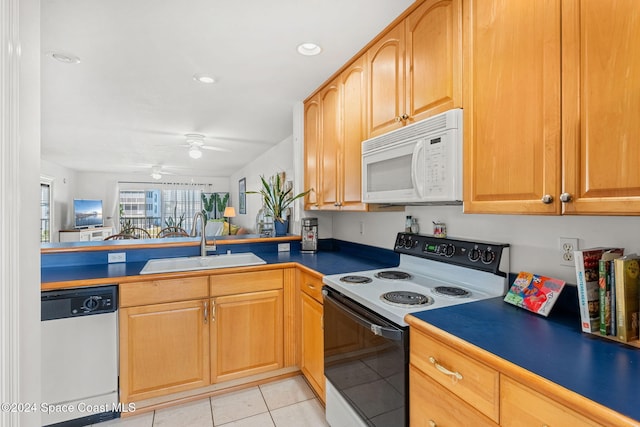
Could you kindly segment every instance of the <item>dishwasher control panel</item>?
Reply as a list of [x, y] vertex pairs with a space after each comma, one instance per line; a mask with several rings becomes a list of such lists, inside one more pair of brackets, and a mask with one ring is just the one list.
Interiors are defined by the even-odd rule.
[[108, 285], [106, 286], [69, 289], [50, 291], [41, 292], [41, 321], [106, 313], [117, 311], [117, 285]]

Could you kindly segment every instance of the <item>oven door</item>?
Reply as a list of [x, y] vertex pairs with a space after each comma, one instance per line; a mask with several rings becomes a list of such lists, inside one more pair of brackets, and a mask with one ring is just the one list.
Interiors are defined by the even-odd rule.
[[324, 365], [327, 384], [326, 410], [327, 420], [332, 427], [360, 425], [382, 427], [408, 426], [408, 328], [395, 325], [334, 290], [326, 286], [323, 288], [324, 302]]

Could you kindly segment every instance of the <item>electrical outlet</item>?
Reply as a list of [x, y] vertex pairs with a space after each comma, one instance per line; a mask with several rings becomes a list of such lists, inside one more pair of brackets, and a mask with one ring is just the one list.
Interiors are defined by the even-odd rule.
[[120, 253], [108, 253], [108, 263], [119, 263], [126, 262], [126, 255], [125, 251]]
[[288, 243], [279, 243], [278, 246], [278, 252], [289, 252], [290, 250], [290, 244]]
[[560, 237], [558, 240], [558, 246], [560, 250], [561, 256], [560, 261], [560, 265], [575, 267], [574, 258], [574, 251], [579, 249], [578, 244], [578, 238], [573, 238]]

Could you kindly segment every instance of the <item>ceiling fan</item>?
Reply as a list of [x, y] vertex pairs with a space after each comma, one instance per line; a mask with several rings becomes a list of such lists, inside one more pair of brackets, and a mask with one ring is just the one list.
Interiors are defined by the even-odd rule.
[[188, 153], [191, 158], [195, 159], [199, 159], [202, 155], [202, 149], [224, 152], [229, 152], [229, 149], [212, 146], [205, 145], [204, 140], [204, 135], [200, 134], [186, 134], [186, 144], [180, 145], [185, 147], [189, 147]]
[[158, 180], [162, 178], [163, 175], [175, 175], [174, 173], [162, 170], [162, 166], [158, 165], [154, 165], [153, 167], [152, 165], [150, 176], [154, 179]]

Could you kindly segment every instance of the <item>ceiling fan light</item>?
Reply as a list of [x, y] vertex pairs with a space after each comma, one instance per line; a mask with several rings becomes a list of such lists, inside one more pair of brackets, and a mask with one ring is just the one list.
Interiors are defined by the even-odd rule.
[[188, 152], [190, 157], [194, 159], [198, 159], [202, 157], [202, 151], [196, 146], [194, 146], [190, 148]]

